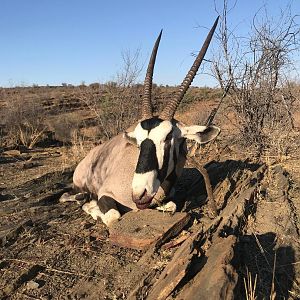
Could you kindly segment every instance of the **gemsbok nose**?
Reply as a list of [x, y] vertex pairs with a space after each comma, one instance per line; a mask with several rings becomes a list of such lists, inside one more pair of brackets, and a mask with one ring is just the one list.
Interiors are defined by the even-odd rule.
[[144, 209], [150, 206], [151, 202], [152, 202], [153, 196], [148, 194], [146, 188], [143, 193], [141, 195], [137, 195], [133, 194], [132, 197], [134, 202], [135, 202], [138, 209]]

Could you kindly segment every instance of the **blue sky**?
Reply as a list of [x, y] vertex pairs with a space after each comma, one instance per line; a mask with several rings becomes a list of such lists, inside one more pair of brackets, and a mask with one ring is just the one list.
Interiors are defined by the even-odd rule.
[[[200, 48], [208, 30], [200, 26], [210, 27], [217, 15], [214, 9], [214, 0], [194, 0], [186, 1], [164, 0], [152, 0], [148, 1], [136, 0], [20, 0], [0, 0], [0, 86], [30, 85], [34, 84], [45, 85], [59, 85], [64, 82], [74, 84], [80, 84], [83, 80], [87, 83], [113, 80], [116, 74], [122, 67], [121, 52], [129, 49], [133, 51], [140, 47], [141, 55], [141, 63], [145, 63], [150, 55], [154, 41], [161, 28], [164, 30], [158, 54], [154, 78], [155, 83], [172, 85], [180, 84], [192, 62], [191, 52], [196, 51]], [[279, 1], [253, 0], [237, 0], [237, 4], [229, 16], [230, 23], [234, 25], [238, 24], [237, 33], [246, 35], [249, 30], [251, 20], [256, 11], [265, 4], [271, 16], [278, 17], [281, 8], [285, 8], [287, 4], [291, 2], [293, 14], [300, 13], [300, 0], [283, 0]], [[194, 84], [201, 86], [212, 84], [211, 78], [204, 75], [198, 75]], [[216, 0], [217, 5], [221, 5], [222, 0]]]

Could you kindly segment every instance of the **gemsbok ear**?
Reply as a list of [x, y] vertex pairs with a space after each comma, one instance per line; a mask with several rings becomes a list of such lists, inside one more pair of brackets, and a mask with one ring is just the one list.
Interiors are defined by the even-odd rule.
[[181, 127], [181, 131], [182, 137], [192, 140], [193, 140], [200, 144], [204, 144], [209, 142], [213, 140], [219, 135], [220, 131], [221, 131], [219, 127], [213, 126], [211, 125], [207, 127], [208, 126], [202, 126], [195, 125], [191, 126], [187, 126]]
[[123, 138], [124, 138], [131, 144], [137, 146], [137, 142], [134, 131], [130, 132], [124, 132], [123, 134]]

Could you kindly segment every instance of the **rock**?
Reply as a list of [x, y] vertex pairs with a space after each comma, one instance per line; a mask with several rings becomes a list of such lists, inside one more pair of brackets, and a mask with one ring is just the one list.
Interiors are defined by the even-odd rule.
[[39, 283], [36, 282], [32, 280], [28, 282], [27, 281], [26, 288], [29, 289], [35, 289], [39, 288]]
[[37, 167], [42, 166], [42, 164], [38, 162], [34, 162], [28, 161], [30, 162], [25, 162], [23, 165], [23, 169], [29, 169]]
[[132, 211], [127, 213], [117, 222], [110, 228], [110, 235], [109, 239], [112, 244], [123, 247], [141, 250], [147, 249], [152, 243], [156, 242], [159, 246], [171, 237], [175, 236], [186, 226], [190, 219], [190, 216], [186, 213], [176, 213], [172, 215], [154, 210], [150, 209], [144, 209], [146, 210]]

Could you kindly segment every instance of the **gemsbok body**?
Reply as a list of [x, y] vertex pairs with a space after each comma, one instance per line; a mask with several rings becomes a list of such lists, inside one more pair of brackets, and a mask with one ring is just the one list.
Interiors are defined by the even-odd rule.
[[197, 57], [173, 99], [169, 101], [158, 117], [153, 115], [151, 101], [152, 78], [156, 56], [162, 32], [159, 35], [153, 48], [144, 83], [144, 93], [142, 99], [142, 108], [141, 119], [124, 133], [119, 134], [108, 141], [92, 149], [76, 168], [73, 177], [74, 188], [80, 191], [89, 193], [94, 200], [83, 205], [83, 210], [88, 213], [95, 219], [99, 217], [108, 227], [121, 216], [120, 212], [137, 209], [143, 209], [164, 203], [168, 200], [167, 207], [174, 211], [176, 207], [171, 198], [174, 184], [182, 172], [186, 159], [187, 151], [186, 140], [189, 139], [201, 144], [210, 142], [219, 134], [220, 130], [217, 126], [187, 126], [174, 119], [175, 111], [194, 78], [204, 57], [217, 25], [218, 18], [210, 31]]

